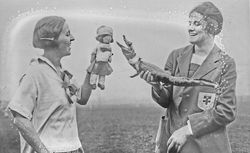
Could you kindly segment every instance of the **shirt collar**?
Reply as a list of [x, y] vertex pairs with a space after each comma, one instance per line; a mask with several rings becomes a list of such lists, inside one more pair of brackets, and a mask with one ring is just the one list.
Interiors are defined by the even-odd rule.
[[[38, 57], [34, 57], [31, 61], [30, 63], [34, 62], [35, 61], [39, 63], [39, 60], [41, 60], [41, 61], [46, 63], [47, 64], [56, 72], [57, 72], [57, 69], [56, 68], [49, 59], [43, 56], [36, 56]], [[60, 67], [62, 68], [61, 65]]]

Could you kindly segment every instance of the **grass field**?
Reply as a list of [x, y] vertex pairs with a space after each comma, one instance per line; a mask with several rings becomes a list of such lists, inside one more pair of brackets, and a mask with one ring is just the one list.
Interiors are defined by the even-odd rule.
[[[84, 147], [85, 153], [152, 153], [154, 150], [154, 142], [160, 115], [161, 116], [163, 114], [163, 110], [158, 107], [142, 106], [136, 107], [129, 105], [108, 105], [104, 106], [83, 107], [78, 108], [78, 114], [79, 136]], [[250, 106], [245, 103], [241, 103], [238, 110], [238, 117], [229, 127], [229, 136], [233, 152], [234, 153], [250, 153]], [[0, 153], [18, 153], [19, 145], [19, 137], [17, 132], [10, 122], [8, 118], [4, 117], [3, 112], [0, 112]]]

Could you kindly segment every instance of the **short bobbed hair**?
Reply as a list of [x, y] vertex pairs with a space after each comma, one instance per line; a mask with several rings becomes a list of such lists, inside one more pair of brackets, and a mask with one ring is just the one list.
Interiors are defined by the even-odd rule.
[[202, 15], [203, 15], [204, 19], [207, 23], [206, 29], [205, 30], [209, 33], [213, 35], [217, 35], [218, 34], [222, 31], [223, 19], [222, 13], [220, 11], [213, 3], [208, 1], [209, 2], [204, 2], [194, 8], [190, 11], [189, 16], [194, 12], [196, 12]]
[[57, 40], [63, 28], [64, 24], [66, 20], [62, 17], [56, 16], [46, 16], [48, 17], [44, 17], [37, 22], [34, 30], [33, 37], [33, 46], [36, 48], [44, 49], [48, 48], [52, 48], [57, 46], [56, 40]]

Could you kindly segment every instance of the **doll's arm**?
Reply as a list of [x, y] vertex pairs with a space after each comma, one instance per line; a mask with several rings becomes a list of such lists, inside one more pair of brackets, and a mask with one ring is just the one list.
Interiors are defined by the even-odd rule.
[[91, 64], [94, 60], [95, 62], [97, 51], [96, 47], [92, 53], [91, 52], [91, 57], [90, 62]]

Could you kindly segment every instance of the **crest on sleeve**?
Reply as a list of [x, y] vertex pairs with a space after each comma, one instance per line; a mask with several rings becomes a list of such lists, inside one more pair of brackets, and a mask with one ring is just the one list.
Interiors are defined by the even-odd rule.
[[214, 106], [216, 94], [214, 93], [212, 93], [200, 92], [198, 98], [198, 107], [203, 110], [208, 110], [212, 108]]

